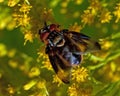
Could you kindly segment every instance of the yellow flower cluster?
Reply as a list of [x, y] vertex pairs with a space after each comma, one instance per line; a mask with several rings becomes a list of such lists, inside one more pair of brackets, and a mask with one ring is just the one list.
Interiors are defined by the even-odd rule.
[[84, 12], [81, 16], [81, 20], [82, 18], [81, 23], [82, 21], [83, 25], [88, 24], [92, 24], [94, 20], [94, 16], [91, 12], [90, 10], [84, 10]]
[[28, 26], [30, 21], [29, 12], [32, 7], [32, 6], [29, 5], [25, 3], [21, 4], [19, 4], [20, 9], [19, 7], [19, 13], [15, 13], [14, 12], [13, 17], [16, 22], [16, 25], [19, 26], [23, 26], [24, 27]]
[[78, 91], [79, 90], [78, 85], [77, 86], [74, 82], [69, 88], [68, 86], [68, 92], [69, 96], [79, 96]]
[[100, 0], [90, 0], [90, 7], [89, 5], [88, 9], [84, 10], [84, 12], [81, 16], [81, 21], [83, 24], [84, 25], [88, 24], [89, 25], [93, 23], [94, 21], [94, 19], [97, 14], [101, 9], [101, 5], [99, 1]]
[[115, 8], [115, 11], [113, 13], [117, 18], [115, 22], [118, 23], [118, 22], [120, 18], [120, 4], [119, 2]]
[[[24, 45], [25, 45], [27, 41], [33, 42], [33, 37], [34, 39], [32, 32], [30, 30], [30, 23], [31, 17], [30, 19], [29, 13], [32, 7], [28, 1], [29, 0], [23, 0], [25, 1], [21, 3], [23, 4], [17, 4], [21, 1], [17, 0], [9, 0], [8, 2], [8, 6], [13, 7], [15, 7], [15, 11], [12, 16], [13, 16], [13, 18], [16, 24], [16, 28], [17, 27], [19, 26], [23, 28], [23, 33], [25, 34], [24, 37], [25, 40]], [[17, 7], [14, 6], [17, 5]]]
[[89, 5], [88, 9], [84, 10], [83, 14], [81, 16], [81, 23], [82, 21], [83, 25], [88, 24], [90, 25], [91, 24], [94, 22], [94, 18], [97, 17], [99, 17], [100, 22], [103, 23], [109, 23], [113, 16], [113, 13], [115, 17], [116, 15], [117, 19], [115, 20], [116, 24], [119, 20], [120, 18], [120, 3], [117, 3], [117, 6], [115, 8], [115, 12], [114, 10], [112, 15], [112, 12], [111, 12], [106, 8], [104, 2], [102, 5], [101, 2], [98, 0], [90, 0], [91, 2], [90, 3], [90, 7]]
[[62, 84], [64, 83], [59, 79], [57, 75], [53, 75], [53, 83], [57, 83], [58, 85], [58, 87]]
[[39, 50], [38, 55], [39, 55], [37, 59], [37, 61], [42, 63], [43, 66], [40, 68], [47, 68], [49, 70], [53, 70], [48, 57], [42, 50], [42, 52], [40, 51]]
[[23, 28], [24, 38], [25, 40], [24, 45], [25, 45], [27, 41], [33, 42], [33, 39], [34, 37], [31, 31], [30, 30], [30, 25], [31, 27], [30, 23], [31, 17], [30, 19], [29, 13], [32, 7], [28, 1], [29, 0], [23, 0], [25, 1], [21, 3], [23, 4], [18, 4], [19, 2], [19, 0], [9, 0], [8, 5], [8, 6], [13, 7], [16, 5], [18, 6], [15, 8], [15, 12], [13, 14], [13, 18], [16, 23], [16, 27], [20, 26], [21, 27]]
[[105, 22], [109, 23], [112, 18], [111, 12], [110, 12], [107, 10], [103, 10], [100, 16], [100, 19], [101, 23], [107, 23]]
[[86, 68], [78, 66], [72, 70], [72, 80], [73, 80], [79, 83], [81, 82], [85, 82], [88, 76], [88, 72]]
[[81, 86], [77, 85], [79, 84], [74, 83], [69, 87], [68, 88], [68, 92], [69, 96], [91, 96], [92, 88], [90, 87], [85, 87], [85, 88]]
[[92, 14], [96, 14], [98, 10], [101, 10], [101, 6], [102, 7], [100, 2], [98, 1], [100, 0], [89, 0], [90, 4], [91, 5], [87, 8], [92, 10]]
[[23, 89], [27, 91], [30, 90], [28, 91], [32, 90], [33, 91], [34, 89], [35, 93], [34, 91], [31, 95], [28, 96], [48, 96], [48, 92], [46, 88], [46, 82], [43, 80], [39, 80], [33, 79], [35, 80], [32, 80], [27, 83], [23, 86]]

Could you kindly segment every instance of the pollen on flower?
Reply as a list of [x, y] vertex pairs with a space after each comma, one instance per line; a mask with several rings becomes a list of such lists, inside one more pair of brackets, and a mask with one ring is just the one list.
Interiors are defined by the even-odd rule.
[[101, 23], [109, 23], [112, 18], [111, 12], [110, 12], [107, 10], [103, 10], [100, 16], [100, 19]]
[[88, 76], [88, 72], [86, 68], [77, 66], [76, 68], [72, 70], [72, 80], [76, 81], [77, 82], [85, 82]]
[[115, 8], [115, 11], [113, 13], [117, 18], [115, 21], [116, 24], [120, 19], [120, 4], [119, 2]]

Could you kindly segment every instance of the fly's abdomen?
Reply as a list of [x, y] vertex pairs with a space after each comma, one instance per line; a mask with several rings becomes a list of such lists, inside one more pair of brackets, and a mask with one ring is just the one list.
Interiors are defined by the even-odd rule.
[[[63, 56], [68, 62], [71, 66], [77, 65], [81, 63], [81, 58], [82, 60], [81, 55], [82, 54], [78, 54], [77, 55], [77, 50], [73, 50], [75, 51], [76, 51], [76, 52], [70, 51], [70, 47], [69, 46], [65, 46], [63, 49], [62, 54]], [[71, 48], [72, 48], [72, 47], [71, 46]]]

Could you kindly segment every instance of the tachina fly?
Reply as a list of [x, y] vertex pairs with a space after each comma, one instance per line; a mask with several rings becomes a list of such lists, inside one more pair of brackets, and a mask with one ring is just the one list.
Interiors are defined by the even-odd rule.
[[82, 60], [82, 56], [84, 52], [85, 53], [89, 51], [100, 50], [100, 45], [99, 43], [94, 41], [90, 39], [90, 37], [85, 35], [81, 33], [76, 32], [67, 30], [68, 29], [63, 29], [61, 30], [57, 24], [53, 24], [47, 25], [45, 21], [44, 26], [40, 31], [39, 29], [40, 38], [46, 45], [45, 53], [48, 54], [50, 62], [54, 70], [59, 78], [65, 83], [69, 83], [70, 81], [71, 72], [71, 68], [80, 64]]

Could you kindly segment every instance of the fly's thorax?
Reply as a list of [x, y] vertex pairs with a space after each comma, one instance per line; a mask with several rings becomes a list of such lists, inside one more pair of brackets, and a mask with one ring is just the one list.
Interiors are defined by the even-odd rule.
[[50, 33], [48, 37], [49, 44], [52, 46], [56, 47], [60, 47], [64, 46], [65, 42], [65, 40], [63, 36], [64, 35], [60, 33], [62, 32], [58, 32], [54, 31]]

